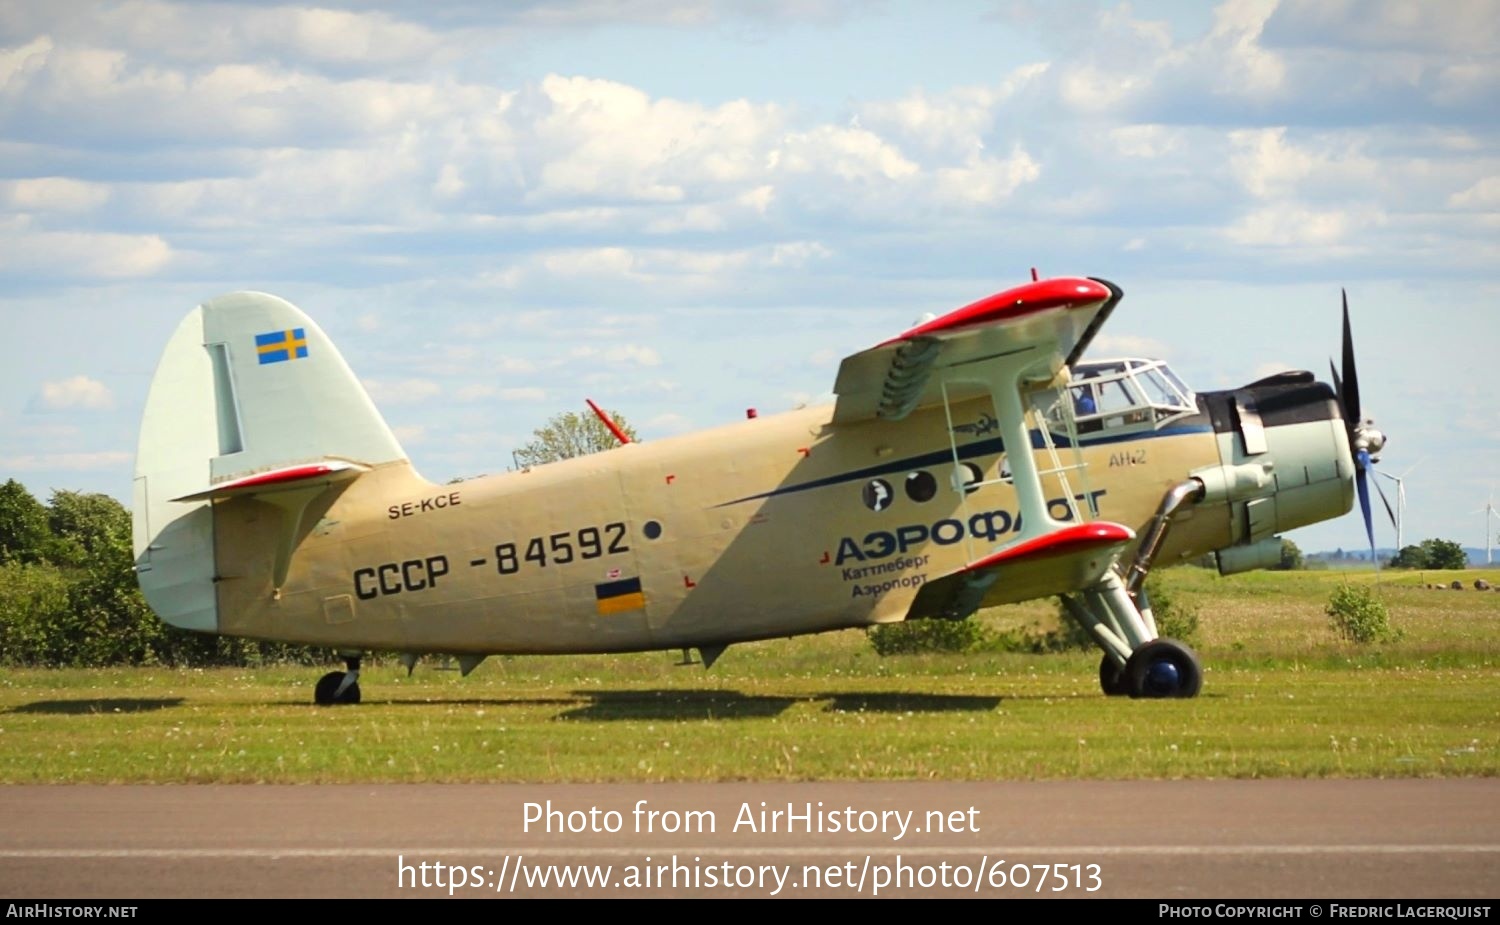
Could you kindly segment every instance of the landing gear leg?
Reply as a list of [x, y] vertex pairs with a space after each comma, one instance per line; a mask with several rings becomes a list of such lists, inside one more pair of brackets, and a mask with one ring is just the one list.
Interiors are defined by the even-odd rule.
[[1077, 593], [1061, 596], [1068, 613], [1087, 630], [1104, 653], [1099, 672], [1100, 687], [1107, 696], [1128, 694], [1132, 697], [1195, 697], [1201, 689], [1202, 671], [1196, 654], [1184, 644], [1160, 637], [1143, 584], [1175, 516], [1185, 507], [1196, 503], [1205, 496], [1204, 482], [1195, 477], [1168, 489], [1137, 550], [1133, 563], [1122, 572], [1119, 562], [1106, 571], [1095, 584]]
[[1158, 637], [1154, 619], [1143, 593], [1139, 605], [1131, 598], [1118, 574], [1111, 570], [1097, 584], [1082, 593], [1062, 596], [1070, 615], [1086, 628], [1104, 652], [1099, 669], [1101, 691], [1110, 696], [1128, 695], [1134, 698], [1193, 697], [1201, 690], [1202, 672], [1196, 653], [1178, 641]]
[[315, 688], [315, 702], [320, 705], [360, 704], [361, 696], [358, 680], [361, 659], [360, 655], [345, 655], [344, 660], [348, 670], [344, 672], [331, 672], [323, 676], [318, 682]]

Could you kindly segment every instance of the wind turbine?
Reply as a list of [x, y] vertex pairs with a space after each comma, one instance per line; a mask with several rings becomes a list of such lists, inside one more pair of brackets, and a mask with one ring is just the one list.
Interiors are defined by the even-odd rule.
[[[1488, 502], [1482, 510], [1485, 512], [1486, 556], [1486, 566], [1493, 565], [1492, 550], [1494, 534], [1491, 529], [1491, 517], [1500, 519], [1500, 513], [1496, 509], [1493, 503], [1493, 491], [1492, 489]], [[1482, 509], [1476, 508], [1470, 513], [1475, 513]]]
[[[1392, 518], [1396, 531], [1396, 552], [1398, 556], [1404, 547], [1403, 535], [1404, 513], [1406, 502], [1404, 487], [1404, 479], [1425, 460], [1425, 456], [1398, 475], [1393, 475], [1377, 469], [1371, 469], [1375, 474], [1394, 482], [1396, 486], [1396, 505], [1394, 513], [1391, 512], [1389, 502], [1386, 502], [1388, 513], [1392, 513]], [[1381, 495], [1382, 501], [1386, 500], [1382, 491]]]

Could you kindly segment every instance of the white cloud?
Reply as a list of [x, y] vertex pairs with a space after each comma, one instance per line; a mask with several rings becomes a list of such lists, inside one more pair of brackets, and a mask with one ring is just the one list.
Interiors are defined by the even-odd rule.
[[1320, 151], [1287, 142], [1285, 127], [1230, 132], [1229, 138], [1237, 152], [1231, 159], [1231, 167], [1243, 186], [1258, 198], [1272, 198], [1294, 194], [1306, 188], [1326, 193], [1333, 188], [1366, 189], [1377, 181], [1379, 169], [1373, 160], [1349, 148], [1336, 152], [1326, 145]]
[[1088, 348], [1086, 360], [1125, 357], [1166, 358], [1170, 355], [1170, 348], [1162, 342], [1152, 338], [1130, 334], [1112, 333], [1105, 331], [1095, 337]]
[[895, 181], [912, 176], [919, 171], [918, 165], [907, 158], [899, 149], [869, 130], [822, 125], [812, 130], [788, 134], [778, 148], [771, 152], [769, 163], [778, 171], [791, 174], [827, 174], [840, 180], [867, 184]]
[[1253, 210], [1225, 229], [1225, 236], [1235, 243], [1253, 246], [1293, 247], [1298, 246], [1327, 246], [1341, 243], [1359, 230], [1384, 223], [1384, 216], [1373, 210], [1358, 211], [1338, 209], [1316, 210], [1292, 202]]
[[174, 256], [172, 249], [160, 236], [98, 232], [34, 231], [21, 221], [13, 221], [7, 226], [0, 223], [0, 272], [55, 279], [71, 277], [128, 278], [149, 276], [165, 268]]
[[1102, 113], [1118, 108], [1127, 97], [1147, 85], [1149, 78], [1144, 75], [1133, 75], [1110, 72], [1087, 65], [1080, 65], [1068, 69], [1061, 74], [1060, 93], [1063, 102], [1076, 110], [1087, 113]]
[[467, 402], [494, 399], [517, 402], [538, 402], [547, 399], [547, 390], [537, 387], [499, 387], [491, 385], [478, 384], [460, 387], [453, 392], [458, 400]]
[[1251, 373], [1253, 381], [1295, 369], [1291, 364], [1278, 360], [1272, 360], [1258, 364]]
[[742, 182], [762, 175], [763, 153], [782, 120], [776, 108], [737, 100], [712, 108], [670, 99], [654, 99], [635, 87], [612, 81], [553, 74], [518, 102], [515, 114], [523, 134], [531, 140], [525, 160], [535, 160], [533, 174], [540, 181], [530, 187], [526, 198], [533, 202], [560, 197], [609, 196], [640, 202], [678, 202], [688, 197], [688, 190]]
[[96, 208], [110, 199], [110, 188], [105, 184], [81, 181], [65, 177], [43, 177], [0, 183], [0, 193], [13, 209], [20, 211], [61, 212], [85, 212]]
[[1500, 208], [1500, 176], [1490, 176], [1482, 179], [1468, 188], [1449, 197], [1448, 204], [1456, 208], [1479, 209], [1491, 209]]
[[668, 412], [650, 418], [645, 421], [643, 429], [653, 432], [671, 435], [686, 433], [694, 429], [693, 421], [680, 413]]
[[426, 442], [427, 430], [423, 425], [404, 425], [392, 427], [392, 432], [402, 445], [418, 445]]
[[1263, 47], [1259, 41], [1266, 21], [1276, 8], [1278, 0], [1226, 0], [1215, 9], [1213, 29], [1199, 52], [1218, 56], [1216, 89], [1222, 92], [1242, 93], [1252, 97], [1265, 97], [1281, 89], [1287, 68], [1278, 54]]
[[1000, 106], [1048, 71], [1047, 62], [1018, 67], [998, 85], [960, 87], [935, 95], [919, 89], [899, 99], [867, 101], [859, 105], [856, 126], [898, 138], [906, 149], [923, 151], [927, 156], [964, 158], [983, 145], [983, 140], [994, 128]]
[[1009, 158], [1001, 160], [976, 154], [967, 159], [963, 166], [943, 168], [937, 172], [937, 193], [944, 201], [977, 206], [992, 206], [1007, 199], [1022, 185], [1035, 180], [1041, 175], [1040, 166], [1018, 145]]
[[1500, 21], [1490, 0], [1446, 0], [1440, 4], [1415, 0], [1281, 0], [1267, 27], [1276, 40], [1287, 43], [1325, 43], [1381, 51], [1402, 49], [1452, 53], [1489, 53], [1500, 47]]
[[624, 343], [600, 347], [590, 345], [573, 348], [568, 355], [575, 359], [601, 359], [610, 364], [618, 366], [629, 366], [652, 367], [660, 365], [660, 356], [654, 349], [640, 345]]
[[1311, 155], [1285, 143], [1285, 127], [1231, 132], [1230, 139], [1241, 151], [1232, 158], [1232, 166], [1245, 188], [1258, 197], [1264, 198], [1275, 193], [1284, 193], [1294, 190], [1298, 182], [1310, 175], [1318, 163]]
[[0, 457], [0, 468], [18, 471], [41, 471], [52, 470], [75, 471], [105, 470], [129, 465], [134, 458], [134, 453], [123, 451], [100, 451], [44, 454], [25, 454]]
[[85, 375], [78, 375], [62, 380], [43, 382], [40, 392], [33, 401], [33, 407], [46, 411], [89, 410], [108, 410], [114, 407], [114, 398], [110, 390], [102, 383]]
[[437, 383], [427, 379], [411, 378], [402, 380], [363, 379], [363, 385], [370, 396], [377, 404], [400, 405], [421, 403], [441, 393], [443, 388]]
[[1183, 144], [1182, 133], [1171, 127], [1155, 124], [1136, 124], [1117, 127], [1109, 130], [1109, 137], [1114, 144], [1117, 152], [1124, 156], [1151, 159], [1163, 157], [1181, 150]]
[[86, 15], [79, 15], [72, 4], [18, 4], [7, 11], [4, 24], [13, 32], [31, 31], [71, 44], [117, 47], [159, 60], [197, 64], [228, 61], [241, 62], [283, 58], [307, 64], [367, 68], [417, 62], [441, 56], [443, 38], [426, 28], [377, 11], [359, 12], [279, 5], [253, 6], [159, 2], [155, 0], [127, 0], [118, 4], [90, 7]]
[[215, 146], [238, 143], [313, 146], [334, 136], [369, 137], [396, 130], [436, 112], [451, 112], [455, 101], [465, 98], [461, 88], [392, 80], [339, 80], [277, 67], [274, 63], [223, 63], [204, 69], [174, 69], [155, 60], [135, 58], [118, 48], [53, 44], [50, 40], [39, 40], [0, 58], [0, 99], [7, 103], [8, 121], [34, 140], [68, 143], [86, 139], [100, 143], [129, 141], [146, 144], [183, 143]]

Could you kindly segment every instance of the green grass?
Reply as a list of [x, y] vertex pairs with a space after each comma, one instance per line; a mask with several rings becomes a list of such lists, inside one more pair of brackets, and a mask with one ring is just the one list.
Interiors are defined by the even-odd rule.
[[[412, 679], [395, 663], [366, 665], [359, 708], [312, 708], [316, 668], [222, 669], [7, 670], [0, 674], [0, 782], [658, 781], [764, 779], [970, 779], [1491, 776], [1500, 772], [1500, 593], [1425, 591], [1418, 576], [1399, 573], [1260, 573], [1224, 578], [1195, 569], [1175, 569], [1167, 576], [1176, 598], [1200, 609], [1204, 694], [1189, 701], [1132, 701], [1098, 694], [1096, 653], [877, 657], [860, 631], [732, 647], [712, 671], [676, 665], [676, 652], [621, 656], [492, 658], [466, 680], [422, 662]], [[1365, 647], [1342, 641], [1331, 631], [1323, 607], [1337, 582], [1379, 582], [1400, 641]], [[982, 615], [995, 626], [1052, 621], [1055, 605], [1035, 602]], [[1465, 586], [1481, 575], [1496, 584], [1500, 573], [1468, 572]]]

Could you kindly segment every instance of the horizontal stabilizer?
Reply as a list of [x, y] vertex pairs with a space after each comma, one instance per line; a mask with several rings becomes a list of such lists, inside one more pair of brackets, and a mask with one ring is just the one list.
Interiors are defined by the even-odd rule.
[[1122, 548], [1136, 538], [1132, 529], [1112, 522], [1100, 521], [1069, 526], [1006, 546], [958, 570], [924, 584], [913, 601], [905, 619], [935, 617], [961, 620], [983, 607], [1072, 592], [1095, 584], [1115, 562]]
[[171, 499], [177, 501], [215, 500], [252, 495], [260, 495], [320, 485], [328, 485], [348, 481], [369, 470], [369, 467], [340, 460], [331, 460], [321, 463], [290, 466], [222, 482], [206, 489]]

